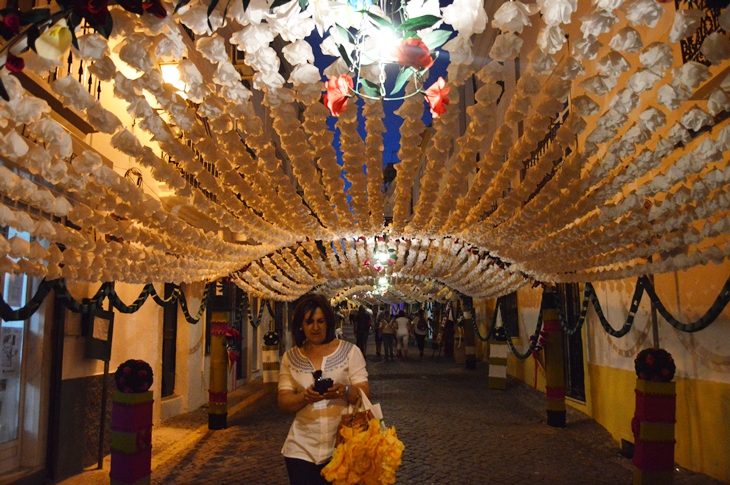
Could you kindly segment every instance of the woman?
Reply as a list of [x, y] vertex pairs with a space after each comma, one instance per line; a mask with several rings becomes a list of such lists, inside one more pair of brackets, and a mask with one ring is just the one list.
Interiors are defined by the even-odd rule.
[[366, 353], [368, 337], [372, 326], [372, 317], [363, 304], [359, 308], [356, 319], [356, 344], [360, 349], [364, 356]]
[[[296, 347], [288, 350], [282, 358], [278, 388], [278, 402], [281, 410], [297, 414], [282, 449], [291, 485], [328, 484], [319, 473], [331, 458], [335, 445], [337, 428], [342, 414], [348, 404], [355, 404], [360, 390], [368, 396], [370, 392], [365, 360], [359, 349], [347, 341], [335, 339], [335, 318], [329, 302], [322, 295], [306, 295], [300, 300], [293, 314], [292, 333]], [[315, 382], [313, 373], [321, 370], [321, 378], [331, 378], [334, 384], [320, 393], [314, 389]]]
[[390, 316], [385, 312], [383, 312], [384, 315], [380, 322], [379, 327], [382, 334], [382, 338], [384, 347], [385, 359], [393, 361], [395, 357], [394, 351], [396, 330], [393, 324], [390, 320]]
[[399, 347], [398, 354], [404, 358], [408, 358], [408, 343], [410, 332], [410, 321], [406, 316], [405, 311], [401, 310], [395, 320], [396, 332], [396, 340]]

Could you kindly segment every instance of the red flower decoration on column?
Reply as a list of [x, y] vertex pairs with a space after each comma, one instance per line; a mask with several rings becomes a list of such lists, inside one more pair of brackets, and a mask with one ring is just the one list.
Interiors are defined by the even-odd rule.
[[401, 41], [400, 45], [395, 48], [392, 53], [398, 64], [420, 70], [429, 68], [433, 65], [434, 61], [430, 54], [429, 49], [421, 39], [416, 37], [412, 37]]
[[327, 91], [323, 97], [323, 102], [334, 116], [338, 116], [345, 110], [350, 91], [354, 86], [352, 78], [349, 75], [344, 74], [334, 78], [328, 79], [325, 85]]
[[446, 112], [446, 107], [449, 103], [449, 99], [445, 97], [450, 93], [450, 88], [445, 87], [445, 80], [440, 76], [435, 83], [425, 91], [425, 97], [429, 104], [431, 113], [433, 118], [437, 118], [442, 114]]

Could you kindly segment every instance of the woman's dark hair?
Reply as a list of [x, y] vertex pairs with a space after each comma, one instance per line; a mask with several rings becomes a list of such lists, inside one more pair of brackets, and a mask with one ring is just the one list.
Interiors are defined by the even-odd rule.
[[292, 333], [294, 341], [297, 347], [302, 347], [306, 338], [302, 326], [307, 315], [312, 314], [317, 308], [321, 309], [326, 322], [327, 327], [325, 339], [323, 343], [327, 343], [335, 339], [335, 317], [331, 306], [329, 302], [324, 296], [316, 294], [310, 294], [302, 297], [297, 304], [292, 317]]

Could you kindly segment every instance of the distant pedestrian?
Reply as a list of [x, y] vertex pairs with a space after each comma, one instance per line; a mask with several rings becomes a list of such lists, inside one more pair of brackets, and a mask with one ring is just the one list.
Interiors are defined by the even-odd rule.
[[442, 341], [443, 346], [444, 356], [453, 358], [454, 354], [454, 347], [455, 325], [453, 321], [449, 319], [446, 319], [443, 330], [443, 334]]
[[356, 335], [356, 344], [360, 349], [363, 355], [366, 355], [367, 342], [372, 324], [372, 318], [370, 313], [366, 309], [364, 305], [360, 305], [356, 318], [356, 327], [355, 331]]
[[419, 350], [419, 356], [423, 357], [425, 342], [428, 332], [428, 323], [425, 317], [423, 309], [419, 310], [416, 318], [415, 319], [415, 328], [414, 330], [416, 342]]
[[387, 311], [382, 311], [378, 313], [377, 323], [374, 327], [374, 332], [376, 351], [376, 356], [380, 356], [383, 341], [382, 332], [382, 325], [383, 321], [388, 319]]
[[379, 323], [379, 327], [381, 331], [384, 348], [385, 358], [387, 360], [395, 360], [395, 355], [394, 350], [395, 346], [396, 332], [395, 324], [394, 320], [391, 320], [391, 316], [386, 313]]
[[398, 347], [398, 355], [407, 358], [408, 354], [408, 343], [411, 327], [409, 319], [406, 316], [405, 311], [401, 310], [395, 320], [396, 332], [396, 339]]

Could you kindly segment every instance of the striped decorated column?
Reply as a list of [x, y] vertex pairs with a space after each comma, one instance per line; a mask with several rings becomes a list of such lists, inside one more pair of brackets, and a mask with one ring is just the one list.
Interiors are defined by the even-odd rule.
[[150, 485], [151, 463], [151, 439], [153, 396], [152, 391], [137, 393], [125, 393], [116, 391], [113, 398], [111, 431], [111, 458], [110, 481], [111, 485]]
[[636, 390], [636, 404], [635, 413], [632, 423], [632, 429], [635, 437], [633, 463], [634, 467], [634, 485], [672, 484], [673, 479], [674, 464], [675, 430], [676, 392], [675, 382], [654, 382], [642, 379], [637, 379]]
[[676, 370], [676, 366], [672, 357], [667, 351], [659, 348], [647, 348], [638, 353], [634, 362], [637, 377], [635, 414], [631, 424], [635, 440], [633, 461], [634, 467], [634, 485], [657, 484], [671, 484], [673, 479], [675, 437], [674, 432], [676, 408], [676, 388], [673, 380]]
[[278, 389], [279, 371], [280, 367], [279, 356], [279, 337], [277, 333], [273, 332], [269, 332], [263, 336], [262, 357], [264, 391], [268, 393], [277, 393]]
[[228, 353], [226, 347], [226, 338], [225, 334], [228, 329], [230, 312], [213, 312], [211, 316], [210, 372], [209, 397], [209, 430], [223, 429], [227, 428], [227, 385]]
[[545, 357], [547, 411], [547, 422], [548, 426], [564, 428], [566, 424], [565, 389], [563, 339], [563, 332], [556, 306], [555, 293], [547, 291], [543, 292], [542, 308], [543, 330], [545, 341], [544, 353]]
[[506, 390], [507, 362], [508, 348], [506, 336], [503, 327], [499, 327], [495, 331], [493, 340], [489, 344], [489, 379], [488, 388]]

